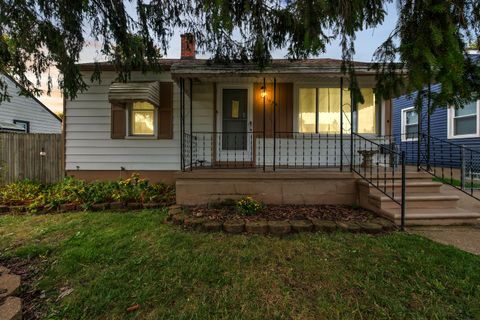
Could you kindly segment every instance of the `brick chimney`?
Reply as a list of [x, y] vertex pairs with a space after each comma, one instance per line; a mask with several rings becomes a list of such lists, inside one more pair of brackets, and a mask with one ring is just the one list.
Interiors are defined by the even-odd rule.
[[194, 35], [190, 33], [186, 33], [181, 35], [181, 59], [191, 60], [195, 59], [195, 40]]

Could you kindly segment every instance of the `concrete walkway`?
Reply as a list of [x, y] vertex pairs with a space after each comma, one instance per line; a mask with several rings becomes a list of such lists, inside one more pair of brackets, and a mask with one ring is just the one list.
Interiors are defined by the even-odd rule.
[[[477, 226], [422, 226], [408, 228], [408, 232], [423, 236], [437, 242], [448, 245], [454, 246], [464, 251], [472, 253], [476, 255], [480, 255], [480, 220]], [[440, 190], [447, 194], [459, 196], [458, 207], [471, 212], [480, 212], [480, 201], [479, 201], [448, 185], [443, 185]], [[478, 196], [480, 197], [480, 192], [476, 191]]]
[[440, 243], [453, 246], [476, 255], [480, 255], [480, 226], [451, 226], [425, 227], [421, 227], [414, 227], [408, 228], [408, 232], [419, 235]]
[[[480, 212], [480, 201], [475, 199], [459, 190], [455, 188], [448, 185], [443, 185], [441, 188], [441, 192], [452, 195], [458, 195], [460, 199], [459, 200], [457, 204], [458, 207], [467, 210], [471, 212]], [[474, 190], [474, 194], [479, 198], [480, 198], [480, 191], [476, 190]]]

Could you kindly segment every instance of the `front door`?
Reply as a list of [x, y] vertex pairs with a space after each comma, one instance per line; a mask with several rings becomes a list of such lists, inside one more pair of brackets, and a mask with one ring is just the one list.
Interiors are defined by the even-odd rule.
[[221, 123], [221, 130], [219, 148], [219, 160], [223, 162], [249, 162], [253, 159], [251, 155], [252, 149], [252, 140], [250, 126], [248, 106], [248, 89], [222, 89], [222, 96]]

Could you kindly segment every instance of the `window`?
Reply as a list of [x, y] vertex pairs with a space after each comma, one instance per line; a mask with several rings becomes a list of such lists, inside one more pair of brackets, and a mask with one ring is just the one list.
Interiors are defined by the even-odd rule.
[[299, 131], [303, 133], [316, 133], [316, 100], [317, 88], [299, 88]]
[[449, 111], [449, 138], [462, 138], [475, 137], [479, 136], [479, 123], [478, 119], [479, 113], [478, 111], [480, 102], [474, 101], [467, 104], [462, 108], [458, 109], [451, 108]]
[[19, 120], [13, 120], [13, 123], [16, 124], [17, 124], [23, 127], [25, 133], [29, 133], [30, 131], [30, 123], [29, 121]]
[[[341, 93], [340, 88], [300, 88], [298, 98], [298, 131], [304, 133], [341, 133], [340, 122], [340, 97]], [[377, 133], [377, 115], [375, 97], [373, 89], [369, 88], [361, 89], [365, 102], [357, 105], [357, 121], [356, 123], [359, 133]], [[344, 125], [343, 130], [346, 133], [350, 131], [350, 91], [346, 90], [343, 93], [343, 121]]]
[[366, 89], [361, 89], [361, 92], [364, 99], [364, 104], [358, 104], [357, 109], [358, 116], [357, 123], [357, 129], [358, 133], [364, 133], [373, 134], [377, 132], [377, 126], [376, 109], [375, 96], [372, 88]]
[[130, 110], [129, 116], [130, 128], [130, 135], [135, 136], [154, 136], [156, 131], [155, 130], [156, 126], [155, 124], [156, 112], [156, 108], [151, 103], [147, 102], [142, 102], [138, 101], [132, 103]]
[[402, 110], [402, 130], [401, 135], [402, 133], [401, 140], [404, 141], [410, 141], [417, 140], [418, 138], [418, 115], [414, 108], [412, 106], [411, 108], [405, 109]]

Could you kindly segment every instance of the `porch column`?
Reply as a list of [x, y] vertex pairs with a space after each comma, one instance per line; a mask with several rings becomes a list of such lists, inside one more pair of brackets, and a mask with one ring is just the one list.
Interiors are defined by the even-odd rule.
[[190, 171], [194, 170], [193, 169], [193, 89], [192, 78], [189, 78], [190, 90]]
[[273, 171], [275, 171], [276, 167], [276, 163], [275, 165], [276, 159], [276, 78], [274, 78], [273, 93]]
[[179, 84], [180, 88], [180, 128], [181, 156], [181, 170], [185, 172], [185, 164], [184, 143], [184, 133], [185, 135], [184, 128], [184, 124], [185, 126], [184, 119], [184, 115], [185, 117], [184, 110], [184, 79], [180, 78]]
[[351, 116], [350, 121], [351, 130], [350, 137], [351, 140], [350, 145], [350, 171], [353, 171], [354, 150], [354, 120], [353, 118], [354, 114], [355, 98], [353, 92], [353, 90], [350, 90], [351, 105], [350, 110], [351, 108], [350, 115]]
[[[265, 164], [265, 160], [266, 154], [265, 156], [266, 148], [266, 132], [265, 134], [266, 126], [266, 99], [265, 94], [262, 94], [263, 106], [263, 170], [264, 172], [266, 167]], [[266, 82], [264, 77], [263, 79], [263, 89], [265, 93], [266, 91]]]
[[[417, 116], [418, 120], [417, 125], [417, 171], [420, 171], [420, 163], [421, 143], [422, 123], [422, 118], [423, 100], [423, 96], [419, 111], [418, 109], [417, 112]], [[422, 91], [417, 94], [423, 94], [423, 91]]]
[[431, 84], [429, 84], [428, 87], [428, 96], [427, 115], [427, 171], [431, 171], [430, 158], [430, 146], [431, 138], [430, 140], [431, 130]]
[[340, 80], [340, 154], [340, 171], [343, 171], [343, 124], [343, 77], [341, 77]]

